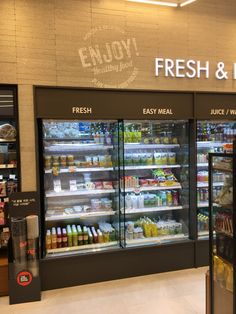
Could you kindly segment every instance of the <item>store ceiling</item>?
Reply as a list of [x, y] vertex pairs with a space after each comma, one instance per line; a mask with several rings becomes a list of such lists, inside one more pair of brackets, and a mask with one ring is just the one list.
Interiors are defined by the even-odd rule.
[[196, 1], [198, 0], [195, 0], [162, 0], [128, 0], [126, 1], [133, 2], [142, 3], [156, 5], [166, 6], [173, 7], [183, 7], [192, 3]]

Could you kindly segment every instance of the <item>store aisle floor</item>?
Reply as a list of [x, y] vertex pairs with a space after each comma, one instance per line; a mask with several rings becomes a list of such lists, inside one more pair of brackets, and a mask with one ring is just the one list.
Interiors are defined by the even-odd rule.
[[75, 314], [79, 313], [88, 314], [176, 314], [205, 314], [205, 273], [208, 268], [203, 268], [172, 272], [132, 278], [75, 287], [44, 292], [42, 294], [42, 301], [38, 302], [8, 306], [8, 297], [0, 298], [0, 314], [7, 314]]

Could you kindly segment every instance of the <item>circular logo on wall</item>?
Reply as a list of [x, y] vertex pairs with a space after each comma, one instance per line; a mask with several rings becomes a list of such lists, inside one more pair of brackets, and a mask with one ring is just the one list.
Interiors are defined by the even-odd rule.
[[17, 276], [17, 283], [21, 286], [28, 286], [32, 281], [32, 274], [30, 272], [26, 271], [24, 271], [20, 272]]
[[92, 82], [96, 87], [105, 88], [126, 88], [134, 81], [138, 74], [138, 69], [135, 65], [136, 58], [139, 56], [138, 48], [136, 38], [126, 36], [124, 31], [118, 27], [112, 26], [105, 25], [94, 28], [84, 36], [85, 45], [77, 50], [80, 58], [81, 64], [85, 71], [92, 73], [93, 77]]

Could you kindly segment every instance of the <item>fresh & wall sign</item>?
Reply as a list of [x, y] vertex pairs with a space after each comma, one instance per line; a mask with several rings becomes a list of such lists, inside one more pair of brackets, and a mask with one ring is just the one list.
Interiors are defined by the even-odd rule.
[[210, 75], [214, 74], [215, 78], [218, 80], [236, 80], [236, 63], [233, 63], [231, 69], [227, 68], [224, 62], [220, 61], [213, 65], [209, 61], [191, 60], [180, 59], [160, 58], [155, 58], [155, 76], [159, 77], [187, 78], [192, 79], [196, 78], [198, 79], [202, 78], [209, 79]]
[[115, 87], [124, 88], [129, 86], [135, 79], [138, 73], [138, 69], [135, 65], [135, 60], [139, 55], [137, 43], [135, 37], [129, 37], [125, 36], [125, 32], [121, 28], [105, 25], [94, 28], [84, 36], [84, 42], [87, 44], [77, 50], [80, 58], [81, 64], [85, 71], [92, 72], [93, 76], [92, 83], [97, 87], [101, 87], [111, 88]]

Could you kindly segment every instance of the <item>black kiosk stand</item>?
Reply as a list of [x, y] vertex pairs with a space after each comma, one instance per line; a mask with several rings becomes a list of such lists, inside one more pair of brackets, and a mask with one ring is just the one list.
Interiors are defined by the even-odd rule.
[[39, 200], [37, 192], [21, 192], [12, 194], [9, 204], [10, 236], [9, 247], [9, 288], [10, 304], [22, 303], [41, 300], [41, 290], [39, 270], [39, 238], [40, 234], [39, 230]]

